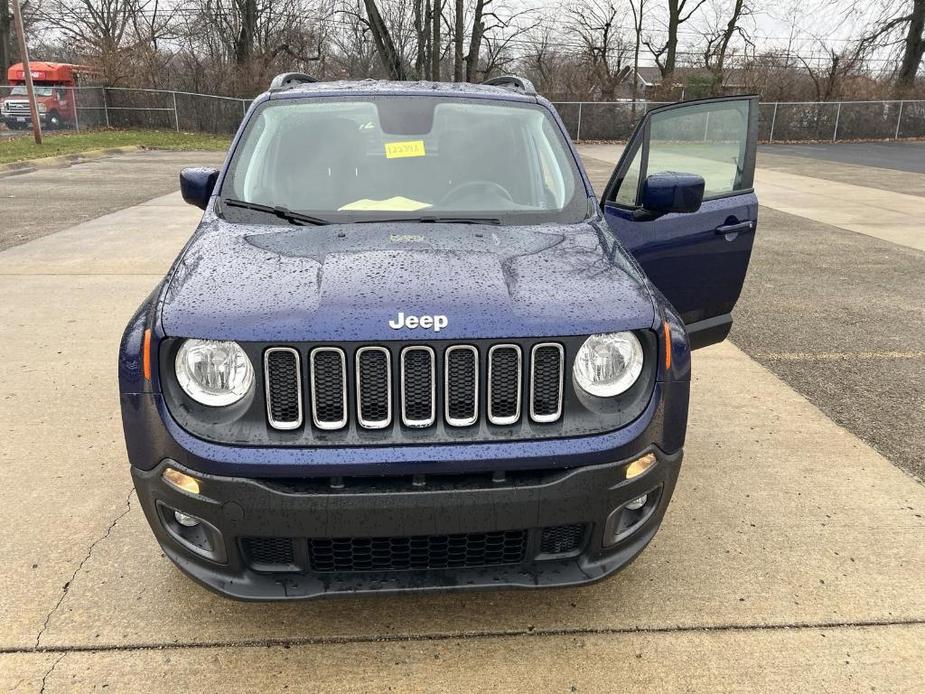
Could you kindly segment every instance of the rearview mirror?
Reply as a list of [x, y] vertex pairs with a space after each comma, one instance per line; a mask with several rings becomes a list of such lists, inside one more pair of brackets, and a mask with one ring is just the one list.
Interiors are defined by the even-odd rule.
[[645, 179], [641, 199], [641, 206], [645, 211], [658, 214], [677, 213], [689, 213], [698, 211], [704, 197], [705, 182], [701, 175], [673, 172], [661, 172], [650, 175]]
[[185, 202], [203, 209], [207, 207], [219, 173], [218, 169], [201, 167], [193, 167], [180, 170], [180, 186], [182, 196]]

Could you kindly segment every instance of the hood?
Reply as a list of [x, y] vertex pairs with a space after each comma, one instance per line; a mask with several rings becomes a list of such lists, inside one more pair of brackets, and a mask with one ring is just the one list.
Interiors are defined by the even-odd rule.
[[[214, 218], [205, 221], [176, 262], [161, 305], [162, 326], [166, 336], [265, 341], [358, 341], [460, 339], [573, 335], [647, 327], [653, 324], [654, 310], [647, 288], [619, 253], [613, 265], [592, 224], [507, 227], [486, 225], [398, 223], [284, 227], [231, 224]], [[432, 328], [391, 328], [401, 313], [406, 316], [443, 316], [439, 333]]]

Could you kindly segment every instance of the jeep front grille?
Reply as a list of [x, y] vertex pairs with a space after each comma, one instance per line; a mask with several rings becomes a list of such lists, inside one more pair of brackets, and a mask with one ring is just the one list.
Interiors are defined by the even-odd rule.
[[[444, 427], [458, 429], [479, 424], [480, 416], [496, 427], [512, 427], [527, 417], [538, 424], [560, 421], [563, 411], [565, 352], [560, 343], [544, 342], [527, 349], [513, 343], [501, 343], [481, 348], [466, 344], [439, 346], [413, 345], [392, 347], [365, 344], [352, 352], [332, 345], [308, 349], [308, 375], [302, 378], [299, 352], [291, 347], [271, 347], [263, 354], [268, 423], [277, 430], [295, 429], [302, 425], [302, 400], [307, 397], [311, 426], [328, 432], [343, 429], [352, 423], [361, 430], [385, 429], [395, 424], [411, 429], [426, 429], [438, 425], [438, 415]], [[303, 393], [303, 381], [309, 385]]]
[[347, 424], [347, 404], [346, 359], [342, 349], [330, 347], [321, 347], [312, 350], [310, 354], [311, 409], [314, 425], [322, 430], [338, 430]]
[[470, 426], [476, 422], [478, 417], [479, 391], [479, 372], [478, 365], [479, 355], [476, 347], [464, 345], [457, 345], [447, 348], [445, 354], [444, 385], [445, 411], [445, 418], [448, 425], [456, 427]]
[[391, 356], [389, 351], [382, 347], [363, 347], [356, 351], [356, 371], [358, 420], [361, 427], [372, 429], [386, 428], [391, 422], [392, 412], [392, 395]]
[[520, 347], [513, 344], [491, 346], [488, 358], [488, 417], [490, 422], [497, 425], [509, 425], [517, 422], [520, 417], [522, 389], [522, 356]]
[[563, 346], [557, 343], [543, 343], [535, 345], [532, 349], [530, 384], [530, 413], [533, 420], [539, 422], [550, 422], [555, 421], [561, 416], [562, 406], [564, 363]]
[[266, 391], [268, 421], [273, 428], [283, 430], [297, 429], [302, 423], [302, 387], [300, 357], [297, 350], [287, 347], [274, 347], [266, 350], [264, 358], [264, 372]]

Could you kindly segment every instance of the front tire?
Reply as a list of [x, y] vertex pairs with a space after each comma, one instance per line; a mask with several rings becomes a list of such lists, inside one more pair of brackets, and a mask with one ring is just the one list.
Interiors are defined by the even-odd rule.
[[52, 111], [47, 118], [48, 130], [56, 130], [61, 128], [63, 123], [59, 115], [56, 111]]

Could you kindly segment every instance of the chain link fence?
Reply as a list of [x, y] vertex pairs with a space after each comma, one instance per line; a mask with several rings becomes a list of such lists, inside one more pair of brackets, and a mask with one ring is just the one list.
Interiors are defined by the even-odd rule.
[[[890, 101], [797, 102], [767, 102], [759, 104], [759, 140], [763, 142], [788, 142], [872, 140], [916, 138], [925, 137], [925, 100], [896, 100]], [[590, 140], [608, 140], [625, 141], [630, 135], [636, 123], [648, 110], [665, 102], [558, 102], [554, 103], [572, 138], [577, 141]]]
[[[45, 128], [76, 131], [101, 128], [136, 129], [169, 129], [181, 132], [202, 132], [218, 134], [234, 134], [251, 100], [177, 91], [100, 87], [64, 88], [38, 86], [37, 97]], [[759, 105], [759, 139], [764, 142], [838, 141], [916, 138], [925, 137], [925, 100], [897, 100], [891, 101], [795, 102], [766, 102]], [[613, 140], [626, 141], [637, 122], [649, 109], [666, 102], [560, 102], [554, 103], [572, 138], [577, 141]], [[3, 86], [0, 95], [3, 100], [2, 127], [9, 131], [28, 129], [30, 118], [24, 88]]]
[[[150, 90], [108, 87], [83, 87], [77, 88], [41, 87], [37, 85], [36, 99], [41, 112], [40, 116], [46, 129], [76, 131], [105, 128], [128, 129], [166, 129], [181, 132], [202, 132], [218, 134], [234, 134], [252, 100], [167, 90]], [[30, 117], [27, 99], [23, 87], [1, 86], [0, 95], [4, 102], [0, 114], [5, 128], [12, 131], [29, 129]]]

